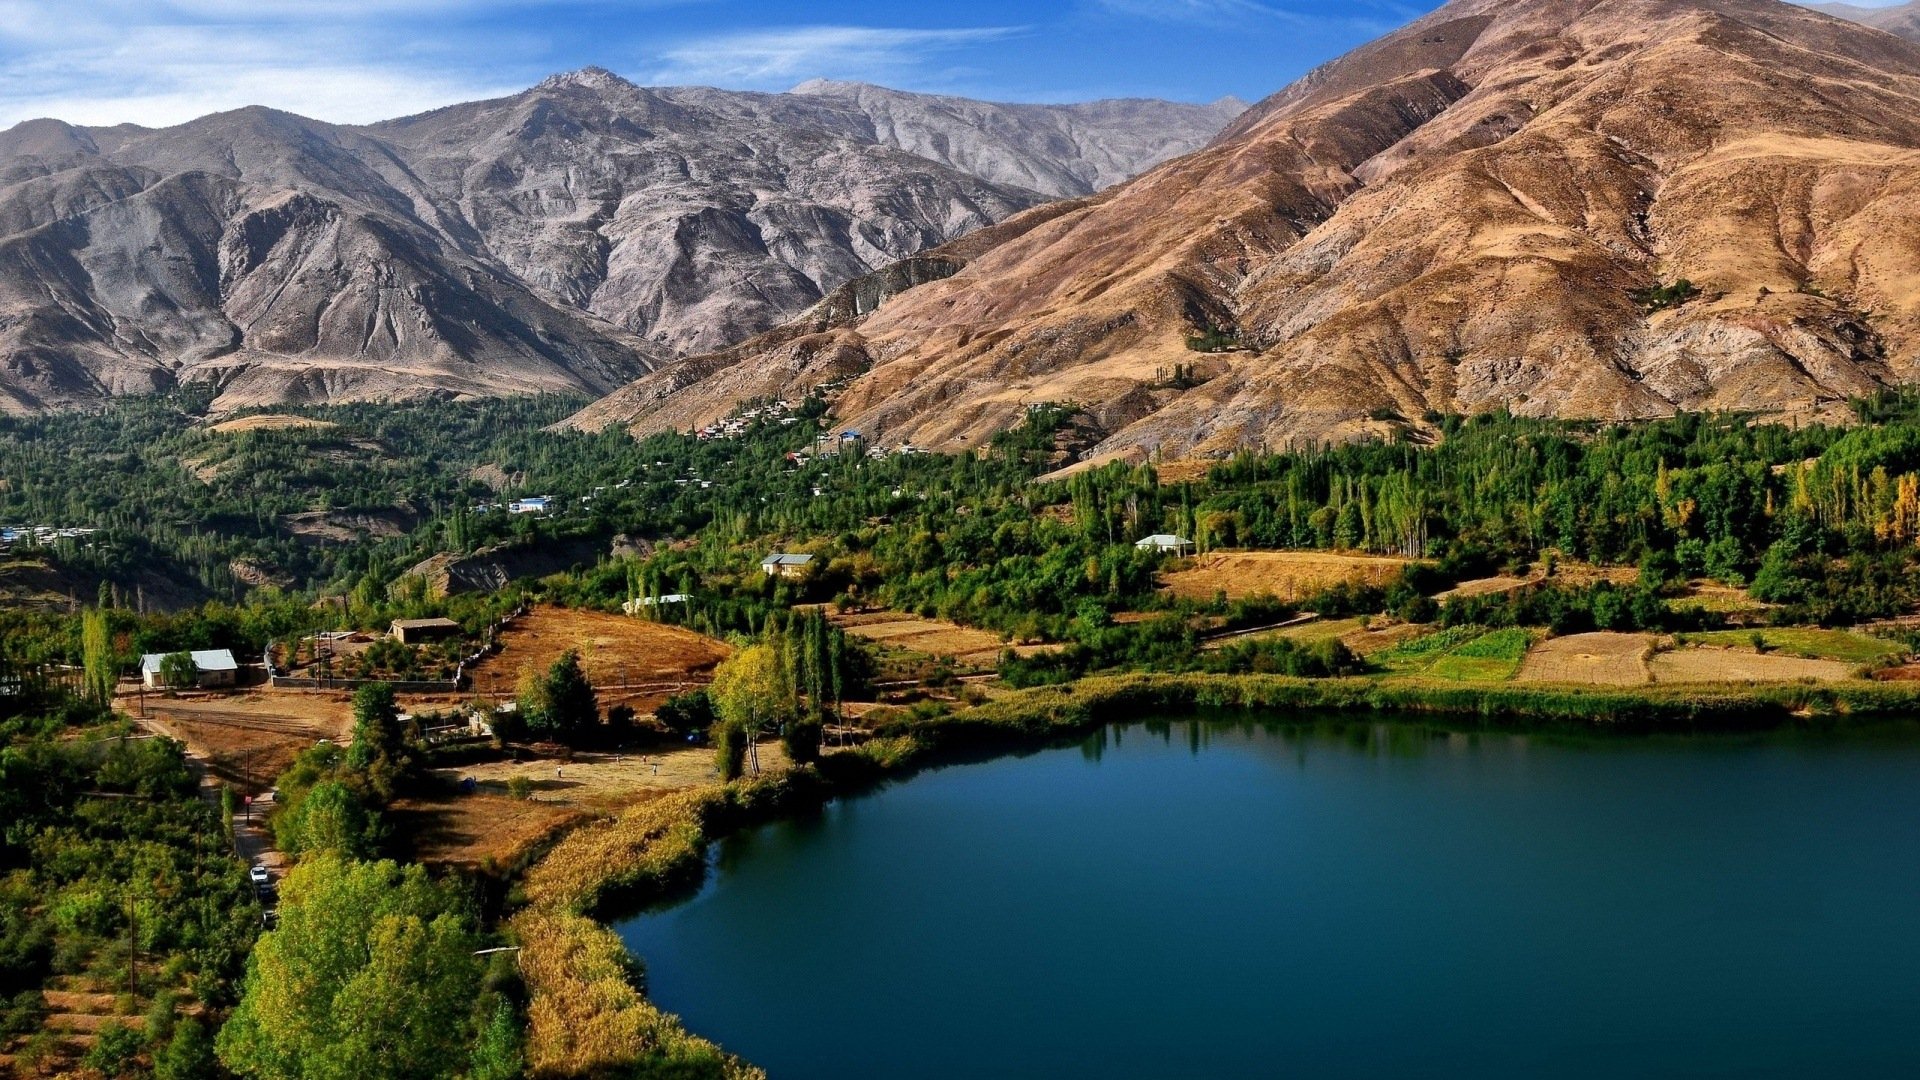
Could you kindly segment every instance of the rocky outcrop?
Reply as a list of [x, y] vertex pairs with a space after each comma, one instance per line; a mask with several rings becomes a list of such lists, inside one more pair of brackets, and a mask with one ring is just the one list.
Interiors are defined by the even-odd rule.
[[[706, 380], [618, 409], [597, 408], [582, 418], [652, 431], [692, 411], [722, 412], [737, 389], [779, 395], [783, 389], [741, 371], [811, 377], [823, 354], [856, 371], [836, 406], [842, 421], [886, 442], [958, 449], [1021, 420], [1032, 402], [1079, 402], [1109, 435], [1095, 453], [1207, 455], [1301, 439], [1342, 439], [1422, 428], [1429, 413], [1508, 409], [1527, 414], [1622, 419], [1704, 408], [1815, 414], [1859, 393], [1920, 376], [1920, 71], [1920, 45], [1775, 0], [1459, 0], [1326, 66], [1249, 110], [1208, 147], [1078, 203], [1017, 216], [969, 245], [958, 273], [904, 293], [822, 337], [812, 322], [687, 365]], [[1196, 353], [1197, 337], [1231, 348]]]
[[833, 83], [773, 96], [695, 88], [644, 88], [594, 68], [552, 78], [523, 94], [353, 129], [253, 107], [166, 129], [85, 129], [43, 119], [0, 132], [0, 411], [35, 411], [204, 379], [220, 387], [219, 407], [294, 401], [556, 391], [603, 393], [684, 353], [717, 349], [784, 322], [847, 282], [1063, 194], [1080, 194], [1206, 141], [1234, 107], [1112, 101], [1082, 106], [1003, 106]]

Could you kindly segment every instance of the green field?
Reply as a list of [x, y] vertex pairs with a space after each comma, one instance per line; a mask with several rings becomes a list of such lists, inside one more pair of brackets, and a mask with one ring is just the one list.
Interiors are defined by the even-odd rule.
[[1720, 647], [1751, 647], [1755, 633], [1762, 635], [1766, 651], [1813, 659], [1826, 659], [1858, 664], [1872, 664], [1901, 658], [1907, 650], [1897, 642], [1850, 631], [1807, 628], [1769, 628], [1757, 631], [1734, 630], [1687, 634], [1685, 638], [1689, 642]]

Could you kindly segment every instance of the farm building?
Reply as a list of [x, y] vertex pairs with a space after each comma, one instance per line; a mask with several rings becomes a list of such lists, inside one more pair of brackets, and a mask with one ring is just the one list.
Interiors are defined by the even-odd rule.
[[[238, 683], [238, 664], [230, 649], [198, 650], [187, 653], [196, 671], [192, 686], [199, 688], [233, 687]], [[177, 654], [156, 653], [143, 655], [141, 663], [142, 681], [146, 687], [156, 689], [179, 689], [187, 687], [180, 683], [170, 683], [163, 672], [167, 658]]]
[[1151, 551], [1179, 556], [1192, 554], [1194, 550], [1193, 542], [1177, 535], [1169, 534], [1155, 534], [1136, 541], [1136, 548], [1143, 551]]
[[460, 624], [453, 620], [445, 618], [393, 620], [388, 631], [392, 637], [403, 644], [411, 645], [457, 637], [461, 631]]
[[685, 605], [692, 599], [688, 594], [675, 593], [655, 597], [651, 596], [632, 599], [623, 603], [623, 610], [631, 616], [646, 609], [664, 605]]
[[812, 564], [814, 556], [810, 554], [774, 553], [764, 558], [760, 564], [765, 574], [769, 576], [777, 575], [789, 578], [795, 578], [803, 576]]

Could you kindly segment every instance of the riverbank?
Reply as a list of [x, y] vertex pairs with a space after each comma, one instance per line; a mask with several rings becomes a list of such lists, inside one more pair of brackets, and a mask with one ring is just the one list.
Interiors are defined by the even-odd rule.
[[530, 867], [516, 891], [524, 907], [509, 923], [523, 950], [520, 965], [530, 993], [528, 1063], [534, 1077], [586, 1075], [653, 1065], [681, 1070], [674, 1074], [752, 1080], [765, 1074], [686, 1030], [645, 998], [637, 964], [599, 916], [663, 902], [698, 884], [708, 845], [731, 832], [806, 809], [950, 755], [1058, 741], [1109, 723], [1159, 713], [1205, 710], [1287, 710], [1440, 716], [1465, 725], [1569, 727], [1625, 732], [1766, 730], [1789, 727], [1832, 728], [1920, 714], [1920, 686], [1856, 683], [1610, 689], [1544, 686], [1455, 686], [1372, 679], [1306, 680], [1272, 676], [1122, 675], [1026, 690], [945, 716], [884, 722], [867, 745], [827, 755], [820, 763], [669, 796], [572, 830]]

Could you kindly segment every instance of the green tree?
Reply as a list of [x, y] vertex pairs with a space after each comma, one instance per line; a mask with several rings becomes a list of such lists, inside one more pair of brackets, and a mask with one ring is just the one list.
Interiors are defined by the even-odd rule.
[[349, 765], [364, 772], [371, 788], [384, 800], [390, 800], [414, 766], [413, 740], [401, 720], [392, 684], [381, 682], [364, 685], [356, 691], [353, 703], [354, 722], [353, 743], [348, 756]]
[[205, 1025], [198, 1017], [186, 1016], [179, 1021], [170, 1040], [153, 1055], [153, 1080], [198, 1080], [216, 1074], [217, 1063], [215, 1059], [214, 1044]]
[[423, 868], [387, 862], [357, 863], [329, 855], [303, 860], [284, 882], [278, 927], [262, 936], [249, 962], [242, 999], [216, 1040], [220, 1061], [239, 1075], [267, 1080], [363, 1080], [368, 1077], [416, 1080], [458, 1076], [472, 1059], [478, 1034], [472, 1008], [481, 990], [483, 967], [473, 954], [479, 942], [465, 900], [453, 887], [433, 882]]
[[161, 661], [159, 671], [161, 685], [168, 688], [191, 688], [198, 684], [198, 668], [190, 652], [180, 651], [164, 656]]
[[377, 850], [379, 831], [378, 814], [367, 807], [360, 796], [339, 780], [324, 780], [312, 787], [275, 822], [275, 838], [288, 851], [302, 855], [328, 853], [355, 859], [370, 858]]
[[753, 749], [754, 742], [762, 731], [781, 722], [791, 713], [792, 697], [783, 650], [772, 642], [760, 642], [740, 650], [719, 665], [709, 692], [723, 724], [738, 730], [745, 736], [747, 755], [757, 773], [757, 757]]
[[543, 721], [547, 737], [569, 745], [576, 745], [591, 738], [597, 730], [600, 719], [596, 692], [580, 665], [578, 651], [568, 650], [549, 669], [543, 681], [544, 712]]
[[743, 775], [748, 749], [748, 739], [745, 731], [735, 724], [724, 721], [715, 722], [711, 730], [711, 737], [714, 745], [716, 768], [723, 782], [738, 779]]
[[96, 608], [85, 612], [82, 617], [82, 664], [86, 699], [94, 705], [104, 708], [110, 704], [118, 679], [118, 672], [113, 647], [108, 613], [104, 609]]

